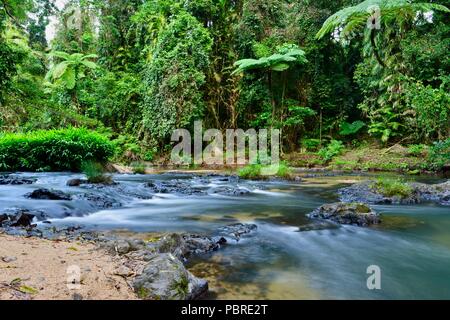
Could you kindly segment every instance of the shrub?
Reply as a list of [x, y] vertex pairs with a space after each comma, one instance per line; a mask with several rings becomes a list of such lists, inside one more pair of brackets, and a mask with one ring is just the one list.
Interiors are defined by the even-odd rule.
[[258, 164], [251, 164], [253, 165], [248, 165], [238, 171], [238, 175], [240, 178], [247, 179], [253, 179], [260, 178], [261, 174], [262, 165]]
[[379, 178], [373, 186], [375, 190], [388, 197], [398, 196], [404, 198], [405, 198], [411, 195], [413, 191], [412, 187], [406, 183], [400, 180], [392, 179], [387, 179]]
[[344, 148], [342, 141], [334, 140], [332, 140], [328, 146], [319, 150], [318, 154], [322, 159], [323, 161], [328, 162], [340, 154], [341, 154]]
[[146, 165], [144, 163], [138, 162], [132, 164], [132, 169], [134, 174], [145, 174], [146, 172]]
[[[252, 164], [246, 166], [238, 171], [238, 177], [245, 179], [260, 179], [269, 177], [262, 174], [262, 170], [267, 169], [271, 169], [271, 165], [265, 166], [261, 164]], [[275, 176], [283, 178], [290, 178], [292, 172], [290, 168], [286, 162], [281, 162], [278, 166]]]
[[423, 154], [427, 147], [427, 146], [422, 144], [419, 144], [415, 145], [410, 145], [408, 148], [408, 154], [414, 156], [419, 156]]
[[449, 165], [450, 163], [450, 138], [446, 139], [448, 140], [436, 142], [434, 144], [430, 149], [430, 151], [428, 157], [429, 167], [434, 170], [438, 170], [442, 169], [445, 165]]
[[320, 139], [303, 139], [301, 142], [302, 146], [308, 151], [317, 151], [321, 143]]
[[94, 161], [100, 163], [105, 163], [114, 153], [114, 147], [106, 137], [95, 132], [84, 129], [71, 128], [67, 129], [44, 131], [37, 131], [26, 133], [8, 133], [0, 136], [0, 171], [80, 171], [82, 163], [88, 161]]

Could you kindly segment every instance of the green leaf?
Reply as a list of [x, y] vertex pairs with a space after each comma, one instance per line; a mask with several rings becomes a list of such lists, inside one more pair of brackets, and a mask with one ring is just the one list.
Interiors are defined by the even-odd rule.
[[56, 57], [60, 58], [64, 60], [68, 60], [70, 59], [70, 55], [67, 53], [59, 51], [54, 51], [49, 54], [52, 57]]
[[19, 291], [23, 293], [30, 294], [37, 294], [39, 291], [36, 289], [35, 288], [23, 285], [24, 286], [20, 286]]
[[289, 69], [289, 65], [285, 63], [282, 63], [278, 64], [272, 67], [271, 69], [274, 71], [280, 72], [285, 71]]
[[95, 69], [99, 66], [95, 63], [87, 60], [83, 60], [81, 63], [85, 66], [91, 69]]
[[53, 79], [57, 79], [61, 78], [66, 71], [69, 65], [69, 63], [65, 61], [66, 62], [63, 62], [54, 67], [54, 69], [52, 69], [52, 75]]
[[75, 71], [73, 67], [69, 67], [64, 74], [65, 75], [61, 78], [64, 82], [67, 89], [71, 90], [75, 88], [76, 82], [76, 76]]

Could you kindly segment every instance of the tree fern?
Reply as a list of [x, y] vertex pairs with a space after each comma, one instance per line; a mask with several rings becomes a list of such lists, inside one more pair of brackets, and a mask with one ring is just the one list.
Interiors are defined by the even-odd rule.
[[381, 24], [386, 24], [395, 21], [402, 23], [402, 21], [414, 20], [419, 12], [437, 11], [450, 12], [448, 8], [442, 5], [431, 3], [414, 3], [408, 0], [366, 0], [355, 6], [345, 8], [337, 12], [327, 19], [317, 35], [318, 40], [329, 34], [335, 33], [334, 32], [341, 27], [344, 34], [350, 34], [353, 32], [357, 32], [364, 28], [372, 14], [371, 8], [378, 7], [380, 11]]

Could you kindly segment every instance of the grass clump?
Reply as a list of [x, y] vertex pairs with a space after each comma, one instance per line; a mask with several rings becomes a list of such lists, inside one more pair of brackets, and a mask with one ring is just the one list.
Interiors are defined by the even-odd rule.
[[255, 179], [260, 178], [261, 174], [261, 170], [263, 166], [260, 164], [250, 164], [252, 165], [248, 165], [238, 171], [238, 176], [243, 179]]
[[107, 162], [109, 158], [114, 155], [115, 148], [108, 138], [98, 133], [86, 129], [70, 128], [69, 129], [51, 130], [43, 130], [24, 133], [7, 133], [0, 135], [0, 171], [72, 171], [79, 172], [83, 162], [90, 161], [95, 161], [101, 163]]
[[406, 198], [410, 196], [413, 192], [413, 188], [409, 185], [403, 181], [398, 179], [390, 179], [380, 178], [375, 182], [373, 186], [376, 191], [388, 197], [398, 196], [402, 198]]
[[139, 162], [137, 163], [133, 163], [132, 165], [132, 169], [134, 174], [146, 174], [146, 165], [143, 163]]
[[86, 175], [87, 179], [90, 183], [97, 184], [112, 184], [113, 182], [111, 176], [105, 174], [105, 170], [102, 164], [95, 162], [91, 161], [87, 161], [82, 164], [82, 170], [85, 175]]
[[238, 171], [238, 176], [243, 179], [264, 179], [273, 176], [288, 179], [291, 177], [292, 171], [286, 162], [281, 162], [277, 165], [267, 165], [267, 166], [260, 164], [251, 164], [246, 166]]

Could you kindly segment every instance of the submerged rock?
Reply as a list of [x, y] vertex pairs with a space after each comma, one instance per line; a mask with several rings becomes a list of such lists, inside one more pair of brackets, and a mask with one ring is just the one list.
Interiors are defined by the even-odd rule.
[[333, 222], [317, 220], [318, 221], [316, 221], [312, 223], [300, 226], [298, 231], [300, 232], [313, 231], [318, 231], [322, 230], [335, 229], [339, 228], [339, 225]]
[[90, 202], [96, 207], [102, 209], [118, 208], [122, 206], [122, 204], [117, 200], [109, 196], [104, 195], [92, 194], [86, 194], [78, 195], [78, 199], [85, 200]]
[[149, 187], [153, 193], [170, 194], [193, 195], [206, 195], [206, 192], [199, 187], [193, 187], [191, 181], [177, 180], [172, 180], [170, 181], [161, 181], [149, 182], [145, 185], [148, 189]]
[[55, 190], [50, 190], [42, 188], [43, 189], [38, 189], [24, 196], [30, 199], [41, 200], [71, 200], [72, 198], [71, 196], [61, 191]]
[[331, 204], [326, 204], [315, 210], [306, 216], [311, 219], [321, 219], [330, 220], [337, 223], [341, 224], [352, 225], [356, 225], [366, 227], [372, 225], [381, 223], [380, 216], [368, 206], [362, 203], [335, 203]]
[[222, 235], [223, 234], [232, 238], [236, 240], [236, 241], [240, 241], [240, 240], [242, 236], [250, 233], [257, 230], [257, 225], [253, 224], [249, 224], [237, 223], [221, 228]]
[[200, 279], [191, 274], [176, 257], [169, 253], [162, 253], [153, 257], [146, 266], [141, 274], [133, 280], [133, 287], [139, 298], [143, 299], [160, 300], [194, 300], [199, 298], [208, 291], [208, 281]]
[[245, 195], [250, 194], [250, 190], [244, 188], [236, 187], [224, 186], [220, 186], [222, 187], [219, 187], [212, 189], [211, 193], [214, 194], [218, 194], [228, 196], [241, 196]]

